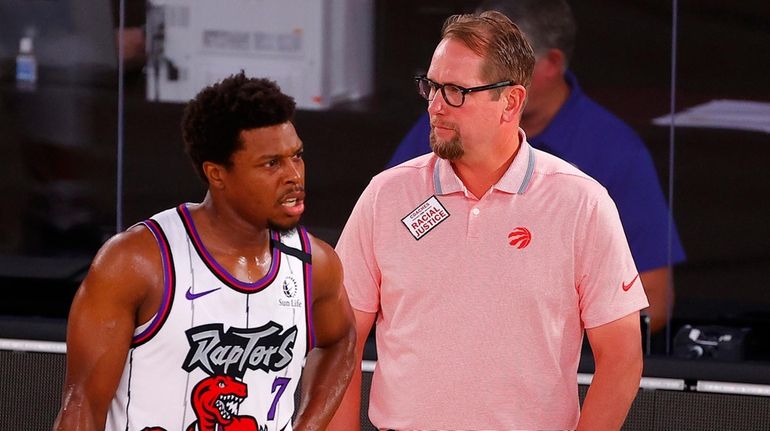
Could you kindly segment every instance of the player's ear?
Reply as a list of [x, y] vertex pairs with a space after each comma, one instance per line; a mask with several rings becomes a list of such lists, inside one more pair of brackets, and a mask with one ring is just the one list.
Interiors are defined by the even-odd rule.
[[224, 176], [226, 173], [226, 169], [223, 165], [208, 161], [207, 161], [202, 164], [203, 172], [207, 179], [210, 188], [215, 188], [220, 189], [224, 188]]

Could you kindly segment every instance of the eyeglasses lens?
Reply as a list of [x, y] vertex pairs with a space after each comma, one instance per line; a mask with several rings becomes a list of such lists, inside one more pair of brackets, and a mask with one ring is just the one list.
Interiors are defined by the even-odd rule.
[[461, 106], [463, 103], [463, 95], [461, 90], [457, 87], [453, 85], [445, 85], [443, 88], [443, 94], [446, 101], [449, 105], [457, 107]]
[[427, 100], [432, 100], [434, 95], [432, 83], [425, 78], [417, 80], [417, 86], [418, 92], [421, 96]]
[[418, 93], [424, 98], [429, 101], [432, 101], [437, 91], [441, 88], [442, 95], [447, 103], [452, 106], [458, 107], [463, 104], [463, 95], [461, 89], [453, 85], [446, 85], [442, 87], [425, 78], [417, 80]]

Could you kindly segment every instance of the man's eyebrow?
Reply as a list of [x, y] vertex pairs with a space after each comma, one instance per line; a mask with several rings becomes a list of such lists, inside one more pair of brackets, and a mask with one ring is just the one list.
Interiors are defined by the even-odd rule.
[[[265, 154], [258, 157], [257, 160], [267, 160], [285, 157], [285, 154], [276, 153], [274, 154]], [[288, 154], [291, 156], [295, 155], [300, 152], [304, 151], [304, 145], [300, 141], [300, 145], [299, 145], [291, 152]]]
[[427, 76], [425, 76], [427, 79], [434, 83], [438, 85], [445, 86], [449, 85], [463, 88], [467, 88], [465, 86], [458, 84], [454, 82], [449, 82], [441, 83]]

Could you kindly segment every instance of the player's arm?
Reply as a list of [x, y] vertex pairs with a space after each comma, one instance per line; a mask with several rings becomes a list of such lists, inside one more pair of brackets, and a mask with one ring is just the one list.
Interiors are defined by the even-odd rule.
[[586, 330], [595, 361], [595, 373], [584, 402], [577, 430], [619, 430], [638, 391], [643, 365], [639, 318], [639, 313], [635, 312], [609, 323]]
[[361, 311], [353, 309], [356, 322], [356, 331], [357, 335], [355, 353], [355, 369], [351, 380], [338, 409], [332, 421], [327, 429], [330, 431], [360, 431], [361, 421], [361, 397], [362, 375], [361, 364], [363, 356], [364, 347], [375, 320], [376, 314]]
[[294, 427], [294, 431], [321, 430], [325, 429], [339, 404], [353, 373], [355, 338], [354, 317], [343, 284], [343, 275], [341, 263], [333, 249], [322, 241], [311, 236], [313, 266], [312, 275], [312, 313], [316, 344], [307, 357], [302, 379], [301, 401]]
[[664, 328], [668, 322], [669, 308], [673, 306], [674, 298], [674, 290], [669, 288], [671, 273], [670, 267], [662, 267], [639, 273], [650, 305], [645, 311], [650, 316], [650, 330], [654, 333]]
[[103, 430], [109, 406], [118, 385], [141, 307], [154, 283], [163, 283], [160, 259], [157, 246], [150, 232], [145, 227], [136, 227], [109, 240], [96, 255], [87, 276], [76, 293], [69, 314], [67, 333], [67, 361], [61, 408], [54, 426], [54, 430]]

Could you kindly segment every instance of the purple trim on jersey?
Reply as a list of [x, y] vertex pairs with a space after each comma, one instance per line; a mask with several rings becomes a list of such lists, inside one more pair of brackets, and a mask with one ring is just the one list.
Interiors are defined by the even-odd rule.
[[134, 336], [132, 340], [132, 346], [135, 347], [149, 341], [160, 329], [170, 313], [171, 309], [175, 286], [175, 279], [174, 266], [169, 243], [164, 233], [159, 225], [155, 220], [150, 219], [140, 223], [146, 226], [155, 238], [160, 250], [163, 270], [163, 278], [164, 282], [162, 300], [158, 311], [149, 326], [140, 333]]
[[[303, 274], [305, 282], [306, 324], [308, 341], [307, 339], [307, 352], [309, 353], [310, 350], [315, 347], [315, 336], [313, 324], [312, 305], [312, 263], [303, 263]], [[298, 230], [300, 237], [303, 251], [304, 251], [312, 256], [310, 239], [305, 228], [299, 225]]]
[[[196, 251], [204, 263], [212, 272], [221, 281], [235, 290], [242, 293], [255, 293], [269, 286], [275, 279], [278, 273], [280, 266], [280, 258], [281, 254], [277, 247], [273, 248], [272, 253], [272, 260], [270, 269], [266, 275], [262, 278], [253, 283], [243, 282], [234, 277], [215, 260], [207, 250], [200, 237], [196, 229], [192, 218], [186, 204], [182, 204], [177, 209], [188, 235], [193, 241], [193, 245]], [[275, 240], [279, 240], [279, 234], [271, 230], [270, 235]]]

